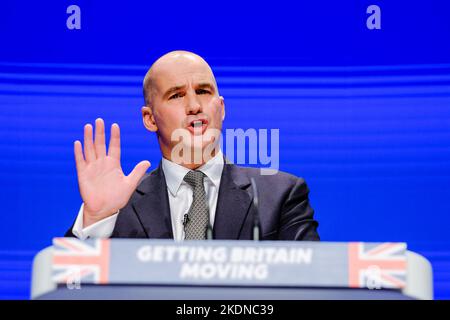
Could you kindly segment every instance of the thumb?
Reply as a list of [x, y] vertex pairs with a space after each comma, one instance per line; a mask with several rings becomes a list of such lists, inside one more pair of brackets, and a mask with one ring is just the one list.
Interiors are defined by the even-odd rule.
[[146, 160], [139, 163], [138, 163], [132, 171], [128, 176], [128, 177], [133, 185], [136, 186], [137, 186], [140, 180], [144, 175], [147, 170], [151, 165], [149, 161]]

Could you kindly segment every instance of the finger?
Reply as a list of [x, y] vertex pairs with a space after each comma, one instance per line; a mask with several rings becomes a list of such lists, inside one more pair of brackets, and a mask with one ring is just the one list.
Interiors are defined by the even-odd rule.
[[83, 170], [86, 165], [83, 155], [82, 151], [82, 147], [81, 142], [77, 140], [77, 141], [74, 142], [74, 150], [75, 160], [77, 172], [79, 172]]
[[111, 134], [108, 151], [108, 155], [115, 158], [120, 161], [121, 152], [120, 147], [121, 149], [120, 142], [120, 129], [118, 125], [119, 124], [114, 123], [111, 127]]
[[86, 124], [84, 128], [84, 153], [87, 164], [88, 163], [96, 160], [95, 147], [94, 149], [93, 138], [93, 129], [91, 124]]
[[105, 157], [106, 155], [105, 134], [105, 130], [104, 123], [103, 119], [99, 118], [95, 120], [95, 140], [94, 142], [95, 150], [97, 158]]
[[136, 187], [138, 184], [140, 180], [144, 175], [148, 168], [151, 166], [150, 162], [145, 160], [146, 161], [142, 161], [138, 164], [135, 167], [132, 171], [128, 176], [128, 179], [129, 177], [131, 183]]

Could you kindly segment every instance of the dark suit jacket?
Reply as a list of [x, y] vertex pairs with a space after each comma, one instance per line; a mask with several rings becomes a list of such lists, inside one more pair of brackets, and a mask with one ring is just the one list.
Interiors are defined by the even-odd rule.
[[[314, 210], [310, 207], [308, 196], [309, 190], [304, 180], [283, 172], [272, 175], [261, 176], [259, 169], [242, 167], [231, 164], [225, 164], [222, 174], [217, 203], [213, 232], [214, 239], [235, 239], [248, 240], [252, 239], [253, 215], [255, 208], [252, 203], [253, 198], [250, 177], [254, 178], [258, 189], [259, 199], [259, 213], [262, 230], [262, 240], [319, 240], [319, 236], [316, 230], [319, 223], [313, 219]], [[111, 238], [150, 238], [173, 239], [169, 203], [165, 178], [160, 164], [159, 167], [144, 177], [131, 197], [127, 205], [121, 209]], [[65, 236], [73, 236], [70, 228]]]

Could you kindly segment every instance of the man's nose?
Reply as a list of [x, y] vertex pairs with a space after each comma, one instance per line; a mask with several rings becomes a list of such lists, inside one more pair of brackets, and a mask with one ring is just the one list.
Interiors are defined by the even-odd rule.
[[186, 113], [189, 114], [196, 114], [202, 111], [202, 107], [200, 102], [195, 92], [193, 93], [187, 93], [186, 109]]

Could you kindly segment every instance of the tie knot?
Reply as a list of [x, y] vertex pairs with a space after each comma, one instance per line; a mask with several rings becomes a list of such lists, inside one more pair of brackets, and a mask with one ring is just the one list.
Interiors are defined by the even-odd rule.
[[205, 176], [203, 172], [199, 171], [195, 171], [191, 170], [185, 175], [184, 180], [186, 182], [190, 185], [195, 189], [198, 187], [203, 187], [203, 182], [204, 176]]

